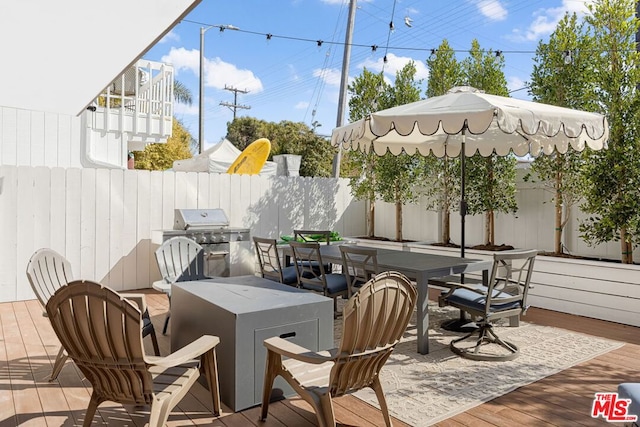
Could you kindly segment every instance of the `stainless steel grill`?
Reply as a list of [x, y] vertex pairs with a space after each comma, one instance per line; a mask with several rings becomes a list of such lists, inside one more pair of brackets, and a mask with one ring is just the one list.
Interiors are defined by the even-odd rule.
[[206, 272], [207, 276], [221, 276], [225, 277], [230, 275], [230, 253], [233, 245], [239, 242], [250, 242], [250, 230], [246, 228], [239, 228], [229, 227], [229, 221], [223, 209], [175, 209], [174, 230], [163, 230], [163, 240], [178, 236], [187, 236], [202, 246], [205, 252]]

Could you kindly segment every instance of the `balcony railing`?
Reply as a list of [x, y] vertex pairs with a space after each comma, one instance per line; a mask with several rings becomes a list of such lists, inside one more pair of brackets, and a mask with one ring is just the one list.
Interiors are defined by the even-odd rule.
[[107, 86], [106, 90], [96, 99], [96, 111], [95, 130], [102, 132], [126, 133], [130, 150], [143, 148], [145, 144], [155, 142], [166, 142], [167, 138], [171, 136], [173, 111], [173, 88], [174, 80], [173, 67], [166, 64], [145, 60], [139, 60], [136, 64]]

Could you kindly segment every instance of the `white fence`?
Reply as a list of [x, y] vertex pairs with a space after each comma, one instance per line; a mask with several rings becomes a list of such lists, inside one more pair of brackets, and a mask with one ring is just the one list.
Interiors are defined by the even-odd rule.
[[71, 262], [75, 277], [97, 280], [118, 290], [144, 288], [160, 278], [153, 255], [156, 245], [152, 241], [153, 231], [173, 228], [174, 208], [223, 208], [229, 217], [231, 227], [250, 227], [252, 235], [276, 237], [281, 234], [290, 234], [293, 228], [330, 228], [343, 233], [364, 233], [364, 204], [352, 200], [346, 179], [314, 179], [294, 177], [270, 177], [178, 172], [156, 172], [124, 170], [0, 166], [0, 232], [2, 236], [2, 248], [0, 256], [0, 302], [34, 298], [24, 272], [28, 259], [37, 248], [49, 247], [65, 255]]
[[[223, 208], [229, 217], [231, 227], [250, 227], [252, 235], [275, 237], [292, 232], [293, 228], [330, 228], [346, 236], [361, 236], [365, 234], [365, 204], [352, 199], [347, 180], [291, 177], [238, 176], [223, 174], [63, 168], [0, 166], [0, 231], [2, 235], [2, 249], [0, 255], [0, 302], [33, 298], [24, 272], [29, 257], [39, 247], [49, 247], [62, 253], [70, 260], [76, 277], [95, 279], [119, 290], [145, 288], [160, 277], [152, 254], [157, 246], [152, 240], [154, 231], [173, 228], [174, 208]], [[553, 206], [548, 201], [549, 196], [536, 186], [520, 183], [518, 197], [520, 209], [517, 215], [499, 215], [497, 223], [497, 242], [524, 248], [553, 250]], [[404, 235], [406, 239], [431, 242], [440, 240], [440, 216], [417, 205], [407, 205], [404, 210]], [[589, 249], [579, 238], [574, 217], [569, 227], [568, 249], [574, 254], [619, 260], [619, 247], [616, 242]], [[393, 238], [395, 227], [394, 206], [378, 202], [376, 235]], [[482, 242], [483, 221], [480, 216], [467, 219], [467, 242], [470, 246]], [[459, 241], [459, 215], [452, 214], [452, 240]]]
[[[519, 209], [515, 215], [496, 214], [496, 244], [505, 244], [520, 248], [537, 249], [543, 251], [553, 251], [555, 225], [554, 206], [551, 202], [551, 193], [544, 191], [539, 184], [524, 183], [522, 179], [523, 170], [519, 170], [517, 182], [517, 201]], [[419, 203], [403, 206], [403, 239], [427, 242], [441, 242], [441, 217], [438, 213], [426, 211]], [[565, 244], [567, 253], [598, 259], [598, 258], [620, 261], [620, 245], [617, 241], [590, 247], [581, 239], [578, 229], [579, 219], [583, 217], [577, 205], [572, 208], [572, 214], [565, 230], [566, 235]], [[376, 236], [395, 239], [395, 206], [387, 203], [376, 202]], [[484, 215], [466, 216], [465, 246], [484, 244]], [[461, 230], [459, 212], [451, 212], [451, 238], [454, 243], [460, 243]], [[636, 249], [634, 253], [634, 261], [640, 261], [640, 250]]]

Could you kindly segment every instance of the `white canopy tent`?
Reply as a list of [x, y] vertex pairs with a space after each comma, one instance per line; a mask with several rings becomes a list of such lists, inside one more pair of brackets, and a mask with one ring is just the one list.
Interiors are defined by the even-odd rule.
[[[199, 172], [222, 173], [226, 173], [231, 165], [242, 152], [229, 141], [225, 138], [223, 141], [206, 150], [202, 153], [190, 159], [178, 160], [173, 162], [173, 171]], [[263, 175], [276, 175], [277, 167], [275, 162], [267, 161], [259, 174]]]

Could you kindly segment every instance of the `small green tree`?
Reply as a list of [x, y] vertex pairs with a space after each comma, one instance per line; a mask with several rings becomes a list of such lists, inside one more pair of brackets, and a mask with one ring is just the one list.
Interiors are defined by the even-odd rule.
[[[590, 55], [584, 53], [593, 51], [593, 40], [584, 24], [578, 22], [576, 14], [567, 14], [559, 22], [547, 43], [540, 42], [536, 50], [535, 63], [529, 87], [534, 100], [549, 104], [584, 110], [595, 110], [594, 93], [591, 87], [594, 80], [593, 62]], [[569, 219], [572, 207], [581, 200], [583, 185], [581, 175], [583, 163], [583, 154], [570, 149], [565, 153], [555, 152], [549, 155], [540, 155], [531, 164], [531, 173], [525, 176], [525, 180], [540, 180], [544, 188], [551, 193], [555, 212], [554, 253], [559, 254], [563, 253], [563, 231]]]
[[[416, 201], [418, 195], [415, 190], [416, 185], [421, 179], [425, 170], [423, 158], [420, 154], [410, 155], [403, 153], [399, 155], [388, 153], [378, 159], [375, 169], [376, 181], [375, 190], [385, 202], [395, 203], [396, 229], [395, 240], [403, 242], [402, 225], [402, 212], [404, 204]], [[390, 89], [388, 100], [390, 106], [403, 105], [420, 100], [420, 80], [415, 80], [416, 68], [414, 62], [410, 62], [397, 72], [394, 84]]]
[[639, 110], [638, 83], [640, 79], [640, 54], [636, 49], [636, 35], [638, 31], [639, 22], [636, 16], [636, 2], [631, 0], [601, 0], [589, 5], [590, 14], [584, 19], [592, 27], [594, 38], [594, 51], [589, 53], [596, 70], [594, 83], [598, 102], [606, 112], [610, 127], [608, 149], [593, 153], [589, 156], [585, 169], [585, 202], [581, 207], [590, 216], [580, 224], [581, 236], [590, 244], [619, 240], [621, 245], [621, 259], [623, 263], [633, 263], [633, 249], [638, 243], [640, 228], [640, 192], [639, 123]]
[[[428, 156], [425, 160], [425, 182], [429, 183], [423, 188], [427, 210], [442, 212], [442, 226], [441, 243], [447, 245], [451, 243], [451, 219], [451, 212], [458, 210], [457, 203], [460, 197], [460, 163], [458, 158], [443, 157], [442, 159], [436, 159]], [[455, 57], [455, 53], [445, 38], [436, 51], [426, 61], [430, 71], [428, 80], [426, 93], [427, 97], [431, 97], [443, 95], [453, 87], [461, 85], [463, 80], [462, 70], [460, 64]]]
[[[349, 121], [353, 122], [363, 118], [375, 111], [386, 108], [388, 98], [387, 94], [390, 90], [390, 86], [385, 82], [382, 73], [373, 73], [365, 68], [361, 75], [357, 76], [348, 87], [348, 91], [351, 96], [349, 100]], [[350, 181], [351, 193], [358, 200], [365, 200], [368, 204], [368, 208], [366, 220], [368, 237], [375, 237], [375, 210], [377, 179], [375, 173], [378, 157], [372, 149], [368, 153], [352, 152], [349, 156], [350, 162], [362, 165], [361, 172], [358, 176], [351, 177]]]
[[174, 160], [179, 160], [191, 158], [192, 154], [190, 150], [193, 138], [179, 120], [174, 117], [173, 121], [172, 136], [168, 139], [166, 143], [156, 143], [147, 145], [143, 151], [134, 152], [135, 160], [135, 169], [156, 170], [166, 170], [172, 168]]
[[[515, 171], [517, 160], [514, 156], [501, 157], [494, 154], [486, 158], [476, 154], [466, 161], [465, 173], [468, 178], [466, 183], [468, 206], [468, 213], [473, 214], [485, 213], [485, 243], [491, 246], [495, 245], [495, 212], [513, 213], [517, 210], [515, 178]], [[502, 96], [509, 96], [505, 77], [503, 72], [504, 64], [504, 59], [501, 55], [497, 55], [491, 50], [486, 51], [481, 48], [477, 40], [473, 39], [469, 57], [462, 61], [462, 67], [464, 75], [468, 84], [487, 93]]]

